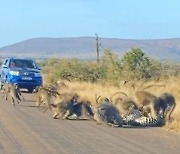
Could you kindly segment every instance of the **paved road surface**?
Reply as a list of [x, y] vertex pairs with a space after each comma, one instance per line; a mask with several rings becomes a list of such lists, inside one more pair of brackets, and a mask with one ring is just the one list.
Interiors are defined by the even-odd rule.
[[0, 154], [61, 154], [132, 154], [130, 153], [137, 154], [179, 154], [180, 152], [180, 135], [168, 132], [160, 128], [112, 128], [107, 126], [97, 125], [91, 121], [58, 120], [52, 120], [52, 113], [48, 111], [44, 113], [41, 112], [35, 107], [32, 106], [35, 105], [35, 94], [28, 94], [22, 93], [25, 95], [26, 101], [22, 102], [22, 105], [13, 106], [8, 102], [3, 99], [0, 94]]

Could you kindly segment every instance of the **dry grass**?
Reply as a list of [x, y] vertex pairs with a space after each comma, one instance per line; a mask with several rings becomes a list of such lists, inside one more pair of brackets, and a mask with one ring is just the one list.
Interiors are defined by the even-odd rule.
[[[66, 82], [68, 81], [64, 82], [70, 87], [63, 90], [62, 88], [60, 91], [60, 93], [65, 92], [70, 92], [77, 93], [79, 94], [81, 99], [90, 101], [94, 106], [96, 103], [95, 98], [96, 94], [97, 96], [106, 97], [110, 98], [114, 93], [122, 91], [128, 94], [128, 96], [134, 96], [132, 95], [136, 92], [135, 91], [132, 87], [132, 86], [136, 87], [136, 89], [142, 85], [143, 84], [142, 80], [141, 82], [136, 82], [132, 81], [123, 86], [119, 84], [115, 85], [107, 84], [109, 83], [100, 84], [96, 84], [85, 82]], [[143, 85], [143, 87], [145, 87], [149, 85], [165, 85], [165, 87], [156, 86], [146, 89], [148, 91], [157, 96], [164, 92], [169, 92], [173, 94], [176, 100], [177, 105], [173, 113], [172, 114], [173, 119], [174, 117], [174, 121], [171, 123], [166, 125], [164, 128], [168, 130], [173, 130], [179, 132], [180, 132], [180, 82], [179, 78], [171, 78], [171, 79], [159, 81], [154, 81], [148, 82]]]
[[164, 127], [166, 130], [173, 131], [180, 133], [180, 120], [174, 120], [172, 123], [168, 124]]

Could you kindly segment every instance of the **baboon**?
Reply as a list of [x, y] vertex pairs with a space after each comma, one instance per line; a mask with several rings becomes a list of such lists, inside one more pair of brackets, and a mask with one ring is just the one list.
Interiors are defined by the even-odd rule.
[[96, 105], [105, 104], [110, 104], [111, 102], [111, 100], [109, 98], [105, 97], [103, 97], [99, 96], [96, 100]]
[[52, 95], [52, 96], [56, 97], [61, 94], [55, 89], [50, 86], [49, 87], [39, 86], [37, 88], [36, 86], [35, 92], [39, 93], [37, 92], [42, 90], [42, 89], [46, 91]]
[[0, 83], [0, 89], [2, 92], [4, 84], [2, 83]]
[[162, 93], [159, 97], [157, 103], [155, 104], [155, 108], [157, 115], [161, 110], [163, 114], [163, 115], [166, 119], [167, 122], [170, 122], [172, 120], [171, 115], [174, 110], [176, 106], [176, 104], [175, 99], [173, 95], [169, 93]]
[[[78, 96], [78, 94], [73, 92], [67, 91], [69, 92], [61, 92], [61, 94], [54, 98], [56, 99], [54, 100], [53, 104], [57, 104], [64, 101], [67, 102], [73, 98], [73, 97], [77, 95]], [[77, 97], [78, 101], [80, 101], [79, 98], [79, 97]]]
[[4, 83], [3, 87], [2, 88], [3, 97], [2, 95], [3, 99], [5, 96], [5, 100], [7, 100], [10, 89], [10, 85], [8, 83]]
[[[78, 94], [73, 92], [71, 93], [61, 93], [61, 95], [56, 98], [52, 106], [56, 111], [55, 107], [56, 109], [57, 107], [57, 112], [64, 113], [59, 109], [65, 110], [67, 116], [65, 116], [63, 117], [72, 118], [73, 116], [77, 116], [74, 118], [81, 119], [91, 119], [93, 115], [93, 113], [91, 107], [91, 103], [88, 101], [82, 100], [80, 99]], [[62, 117], [64, 116], [59, 116]]]
[[110, 102], [108, 98], [104, 98], [100, 99], [100, 101], [97, 100], [101, 97], [98, 97], [98, 99], [96, 99], [97, 103], [97, 106], [95, 107], [93, 107], [94, 116], [94, 120], [99, 124], [104, 123], [108, 124], [112, 126], [116, 126], [121, 127], [123, 123], [123, 121], [121, 115], [115, 106]]
[[24, 102], [25, 99], [21, 92], [21, 91], [18, 84], [15, 83], [15, 85], [14, 83], [17, 95], [19, 95], [19, 97], [21, 100], [22, 101], [23, 100]]
[[50, 103], [51, 104], [52, 95], [49, 91], [42, 87], [40, 87], [38, 88], [37, 97], [36, 106], [39, 107], [40, 107], [42, 103], [47, 106], [48, 106], [49, 109], [51, 109]]
[[88, 101], [81, 101], [77, 103], [76, 103], [72, 106], [73, 107], [69, 109], [69, 114], [68, 116], [70, 119], [72, 115], [72, 117], [75, 116], [75, 119], [79, 119], [83, 120], [82, 119], [86, 120], [91, 119], [89, 120], [93, 119], [94, 113], [93, 114], [91, 103]]
[[72, 115], [77, 113], [79, 111], [75, 111], [78, 109], [76, 107], [80, 104], [78, 100], [79, 97], [78, 94], [74, 94], [73, 98], [72, 96], [71, 99], [65, 99], [62, 101], [58, 103], [52, 104], [51, 105], [54, 112], [53, 118], [55, 119], [61, 117], [63, 119], [68, 119], [68, 117], [70, 117]]
[[56, 97], [60, 95], [58, 92], [50, 90], [44, 87], [39, 87], [38, 90], [37, 97], [36, 106], [39, 107], [41, 106], [42, 103], [45, 107], [41, 109], [43, 110], [44, 108], [44, 112], [48, 109], [52, 110], [51, 109], [51, 105], [50, 105], [56, 98]]
[[[112, 101], [110, 102], [114, 102], [113, 103], [117, 108], [124, 118], [128, 115], [130, 114], [133, 109], [137, 109], [138, 108], [135, 102], [129, 97], [128, 96], [126, 93], [122, 92], [118, 92], [112, 95], [110, 100]], [[116, 99], [112, 100], [112, 98], [116, 95], [118, 94], [122, 94], [123, 96], [120, 97], [119, 95]]]
[[125, 117], [132, 111], [130, 110], [136, 109], [140, 110], [144, 115], [149, 117], [150, 118], [155, 118], [157, 115], [154, 106], [155, 104], [158, 100], [158, 98], [152, 94], [148, 92], [144, 91], [137, 91], [135, 94], [134, 99], [129, 98], [127, 94], [123, 93], [126, 96], [122, 98], [120, 98], [120, 97], [115, 100], [115, 103], [117, 107], [124, 116]]
[[55, 82], [55, 83], [48, 86], [48, 88], [49, 90], [58, 92], [61, 88], [67, 88], [68, 86], [62, 81], [59, 81]]
[[141, 109], [144, 115], [148, 116], [152, 118], [156, 118], [160, 111], [161, 111], [164, 117], [166, 117], [166, 121], [171, 121], [171, 115], [176, 105], [175, 99], [173, 95], [169, 93], [163, 93], [158, 97], [153, 95], [153, 94], [143, 91], [140, 91], [135, 94], [137, 104]]
[[138, 108], [142, 111], [144, 115], [149, 117], [150, 118], [154, 118], [158, 115], [157, 114], [155, 110], [155, 105], [158, 101], [158, 98], [154, 95], [146, 91], [137, 91], [135, 94], [135, 101]]
[[19, 105], [20, 101], [24, 100], [24, 98], [22, 94], [18, 85], [19, 84], [14, 83], [14, 84], [5, 83], [3, 86], [3, 98], [4, 96], [6, 101], [8, 99], [8, 95], [10, 95], [11, 101], [13, 105], [14, 103], [15, 99], [18, 103]]
[[[150, 110], [146, 111], [144, 106], [144, 108], [142, 107], [139, 108], [135, 101], [127, 96], [127, 94], [123, 93], [125, 97], [117, 97], [114, 101], [114, 103], [118, 110], [122, 113], [123, 121], [123, 125], [139, 126], [146, 127], [144, 126], [153, 127], [161, 126], [165, 124], [164, 117], [162, 115], [162, 110], [160, 110], [158, 114], [153, 118], [150, 118], [148, 114], [146, 113], [151, 113]], [[149, 110], [149, 106], [145, 108], [148, 108]], [[156, 111], [155, 109], [154, 111]]]
[[90, 102], [88, 101], [82, 101], [83, 106], [82, 107], [81, 111], [81, 115], [86, 117], [87, 115], [89, 117], [90, 115], [90, 118], [94, 116], [94, 114], [92, 110], [92, 106]]
[[153, 84], [144, 86], [144, 84], [147, 82], [145, 81], [136, 89], [138, 90], [135, 90], [135, 86], [133, 84], [132, 87], [135, 91], [134, 98], [134, 100], [135, 102], [140, 111], [142, 111], [142, 113], [146, 116], [150, 118], [154, 118], [158, 115], [157, 114], [155, 110], [155, 107], [154, 107], [156, 103], [158, 100], [158, 98], [154, 95], [144, 90], [155, 86], [161, 87], [165, 87], [165, 85]]
[[15, 105], [15, 101], [19, 104], [20, 104], [21, 98], [20, 97], [22, 96], [18, 85], [16, 84], [10, 84], [9, 87], [9, 94], [11, 101], [12, 104]]
[[53, 112], [54, 112], [53, 117], [55, 119], [60, 118], [60, 116], [63, 120], [64, 118], [64, 116], [67, 110], [68, 106], [67, 102], [61, 102], [57, 104], [51, 104]]

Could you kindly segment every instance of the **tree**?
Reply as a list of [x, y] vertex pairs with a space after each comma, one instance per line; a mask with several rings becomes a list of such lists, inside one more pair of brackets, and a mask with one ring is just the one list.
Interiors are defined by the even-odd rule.
[[150, 65], [150, 61], [148, 57], [146, 57], [142, 50], [138, 48], [132, 48], [131, 51], [128, 52], [123, 56], [122, 61], [123, 68], [126, 73], [126, 77], [127, 76], [132, 79], [132, 78], [141, 79], [145, 78], [145, 79], [150, 77], [150, 69], [149, 71]]
[[104, 70], [106, 75], [106, 79], [111, 80], [116, 80], [121, 78], [121, 68], [120, 61], [118, 57], [119, 56], [114, 53], [109, 49], [105, 49], [103, 56], [101, 58], [101, 64], [103, 69], [104, 67], [103, 71]]

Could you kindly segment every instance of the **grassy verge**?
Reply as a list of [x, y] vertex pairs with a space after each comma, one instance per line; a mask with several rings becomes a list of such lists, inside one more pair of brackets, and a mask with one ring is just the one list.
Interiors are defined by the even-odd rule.
[[[141, 81], [131, 81], [125, 85], [121, 85], [121, 83], [114, 85], [111, 84], [106, 82], [107, 83], [93, 83], [89, 82], [77, 81], [71, 82], [65, 81], [65, 83], [68, 87], [69, 88], [60, 89], [59, 93], [68, 92], [66, 91], [80, 94], [79, 95], [82, 100], [86, 100], [90, 101], [94, 106], [96, 104], [95, 99], [95, 95], [99, 96], [106, 97], [110, 98], [114, 93], [122, 91], [128, 94], [128, 96], [133, 97], [135, 91], [132, 87], [134, 86], [138, 88], [139, 87], [144, 83]], [[177, 105], [176, 106], [175, 110], [173, 111], [172, 116], [174, 120], [173, 122], [166, 125], [163, 127], [167, 130], [170, 130], [175, 131], [180, 133], [180, 92], [179, 85], [180, 87], [180, 82], [178, 78], [171, 78], [167, 80], [157, 81], [151, 81], [147, 82], [142, 86], [153, 85], [165, 85], [165, 87], [154, 86], [146, 90], [157, 96], [164, 92], [168, 92], [172, 93], [176, 100]]]

